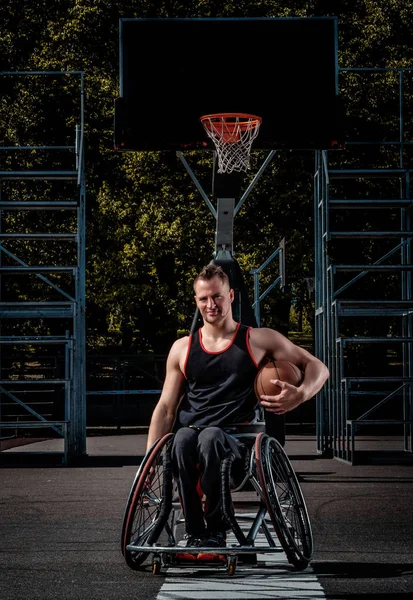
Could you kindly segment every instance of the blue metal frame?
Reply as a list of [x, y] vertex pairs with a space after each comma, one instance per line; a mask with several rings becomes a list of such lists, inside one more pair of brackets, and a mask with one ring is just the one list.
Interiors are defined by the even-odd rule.
[[[78, 71], [21, 71], [17, 72], [0, 72], [0, 79], [6, 77], [17, 77], [23, 86], [24, 77], [75, 78], [78, 91], [78, 123], [74, 132], [74, 145], [1, 146], [0, 152], [7, 156], [19, 152], [39, 150], [66, 151], [73, 154], [73, 169], [31, 170], [9, 170], [0, 172], [0, 211], [37, 211], [46, 210], [50, 211], [69, 210], [76, 212], [77, 233], [3, 233], [0, 227], [0, 294], [2, 290], [1, 274], [33, 274], [46, 285], [47, 289], [58, 293], [61, 300], [16, 302], [0, 302], [0, 327], [6, 320], [22, 318], [35, 320], [51, 318], [58, 323], [60, 319], [70, 319], [71, 331], [63, 331], [59, 336], [39, 336], [33, 327], [33, 334], [24, 336], [18, 334], [11, 336], [0, 335], [0, 367], [2, 357], [1, 348], [6, 345], [29, 347], [39, 345], [50, 346], [57, 345], [64, 349], [65, 362], [63, 378], [18, 379], [0, 379], [0, 408], [4, 398], [11, 400], [22, 408], [32, 419], [27, 419], [8, 417], [6, 410], [0, 410], [0, 430], [17, 432], [25, 428], [49, 427], [63, 438], [64, 448], [62, 455], [62, 464], [69, 465], [86, 453], [86, 401], [85, 366], [86, 362], [85, 323], [85, 208], [86, 196], [84, 162], [84, 74]], [[71, 241], [75, 243], [76, 265], [30, 265], [6, 247], [7, 241], [16, 239], [31, 240], [52, 240]], [[74, 185], [73, 200], [63, 201], [41, 200], [12, 202], [2, 201], [2, 182], [11, 180], [20, 181], [36, 179], [46, 181], [72, 181]], [[11, 391], [9, 387], [32, 388], [41, 384], [46, 385], [55, 391], [63, 385], [64, 391], [64, 421], [56, 421], [44, 416], [19, 396], [19, 392]], [[64, 272], [71, 275], [74, 293], [69, 293], [49, 279], [48, 274]], [[7, 257], [8, 265], [3, 264], [3, 257]]]
[[[399, 137], [393, 141], [373, 141], [347, 140], [345, 151], [349, 156], [356, 147], [393, 146], [398, 147], [399, 168], [382, 169], [329, 167], [330, 159], [336, 158], [331, 151], [317, 151], [315, 157], [314, 198], [315, 246], [315, 330], [316, 354], [329, 366], [331, 377], [317, 397], [317, 450], [353, 464], [359, 460], [357, 437], [359, 431], [367, 432], [374, 425], [388, 426], [401, 425], [403, 430], [403, 452], [413, 452], [413, 365], [412, 361], [413, 339], [413, 312], [411, 242], [413, 235], [411, 216], [413, 201], [410, 196], [410, 178], [413, 170], [406, 167], [404, 149], [413, 142], [405, 139], [404, 122], [404, 77], [407, 72], [413, 73], [413, 68], [342, 68], [338, 72], [399, 72], [399, 98], [398, 105]], [[347, 371], [346, 350], [351, 344], [390, 345], [396, 343], [401, 345], [403, 369], [399, 376], [387, 377], [380, 373], [373, 377], [360, 373], [358, 377], [350, 376]], [[352, 231], [336, 231], [331, 228], [332, 210], [383, 207], [398, 209], [400, 216], [399, 231], [362, 231], [355, 217]], [[340, 199], [329, 197], [336, 181], [349, 178], [365, 180], [373, 178], [396, 178], [399, 182], [400, 197], [391, 199]], [[373, 262], [362, 256], [356, 264], [336, 264], [329, 254], [329, 242], [339, 238], [343, 240], [370, 239], [377, 241], [394, 238], [395, 246], [389, 250], [385, 247], [381, 256]], [[400, 320], [401, 336], [386, 336], [347, 337], [343, 334], [342, 325], [347, 318], [368, 317], [395, 317]], [[380, 272], [398, 276], [402, 296], [396, 301], [372, 297], [368, 300], [358, 298], [356, 294], [349, 298], [346, 294], [354, 293], [354, 284], [374, 273]], [[388, 406], [397, 396], [401, 397], [403, 412], [402, 420], [394, 410], [394, 418], [378, 419], [375, 412], [384, 405]], [[360, 404], [360, 398], [367, 395], [379, 398], [367, 409]], [[337, 285], [337, 275], [346, 271], [350, 276], [344, 284]], [[360, 389], [365, 384], [374, 385], [376, 389], [367, 391]], [[399, 259], [398, 264], [388, 263], [396, 254]], [[386, 390], [384, 383], [394, 387]]]
[[[279, 246], [264, 262], [261, 266], [254, 270], [250, 271], [254, 278], [254, 301], [252, 307], [253, 307], [257, 325], [260, 326], [261, 321], [260, 306], [265, 297], [278, 285], [283, 289], [285, 284], [285, 238], [283, 238]], [[260, 273], [278, 256], [279, 262], [279, 275], [266, 289], [262, 294], [260, 291]]]

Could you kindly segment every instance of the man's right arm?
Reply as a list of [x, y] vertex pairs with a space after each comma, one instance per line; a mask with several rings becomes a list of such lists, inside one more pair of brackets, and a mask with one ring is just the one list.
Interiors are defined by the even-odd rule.
[[148, 433], [147, 446], [147, 451], [157, 439], [162, 437], [173, 429], [179, 404], [182, 396], [185, 382], [185, 378], [181, 368], [181, 358], [185, 356], [188, 345], [188, 337], [175, 340], [167, 359], [166, 370], [166, 375], [161, 395], [152, 415]]

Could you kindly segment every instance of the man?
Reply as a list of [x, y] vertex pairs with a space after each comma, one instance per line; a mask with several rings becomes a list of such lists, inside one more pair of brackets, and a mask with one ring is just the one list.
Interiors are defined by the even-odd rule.
[[[264, 358], [270, 357], [295, 363], [305, 375], [299, 387], [277, 380], [272, 381], [281, 387], [281, 394], [274, 396], [262, 395], [259, 404], [266, 410], [279, 415], [285, 414], [311, 398], [321, 389], [329, 374], [327, 367], [307, 351], [295, 345], [274, 329], [246, 327], [235, 321], [232, 314], [234, 295], [227, 276], [221, 267], [209, 263], [194, 279], [195, 302], [203, 319], [203, 326], [195, 333], [176, 340], [172, 346], [167, 359], [166, 377], [160, 398], [154, 410], [149, 428], [147, 446], [175, 428], [172, 450], [172, 463], [184, 514], [188, 547], [225, 547], [227, 525], [222, 514], [220, 491], [220, 463], [230, 449], [235, 454], [234, 469], [244, 465], [245, 446], [225, 431], [226, 427], [236, 423], [246, 423], [256, 421], [257, 401], [254, 392], [254, 380]], [[205, 503], [203, 508], [199, 486], [205, 496]]]

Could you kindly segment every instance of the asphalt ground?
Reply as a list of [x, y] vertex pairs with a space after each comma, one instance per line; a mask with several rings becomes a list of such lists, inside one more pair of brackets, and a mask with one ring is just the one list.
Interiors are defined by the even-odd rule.
[[[131, 435], [92, 436], [87, 438], [87, 457], [76, 467], [57, 466], [53, 460], [43, 460], [46, 455], [53, 457], [60, 440], [41, 441], [1, 451], [0, 467], [0, 600], [102, 600], [157, 599], [168, 574], [153, 575], [150, 568], [141, 572], [132, 571], [125, 563], [120, 550], [120, 537], [124, 508], [131, 484], [144, 453], [146, 434]], [[293, 592], [287, 594], [276, 580], [262, 579], [259, 593], [252, 594], [253, 572], [242, 571], [243, 593], [236, 596], [222, 595], [211, 587], [208, 598], [326, 598], [340, 600], [346, 598], [413, 598], [413, 461], [395, 452], [400, 446], [400, 438], [385, 438], [372, 441], [387, 453], [387, 459], [368, 465], [352, 465], [317, 454], [315, 437], [287, 435], [286, 449], [299, 480], [307, 505], [313, 531], [315, 550], [309, 569], [320, 585], [310, 593], [305, 580], [295, 580]], [[175, 598], [189, 598], [184, 586]], [[208, 576], [200, 572], [197, 577], [207, 580]]]

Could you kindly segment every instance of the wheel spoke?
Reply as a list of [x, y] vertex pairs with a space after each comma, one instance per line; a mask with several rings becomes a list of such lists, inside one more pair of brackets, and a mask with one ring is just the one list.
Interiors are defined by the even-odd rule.
[[302, 569], [306, 567], [312, 555], [312, 534], [304, 499], [297, 479], [291, 464], [281, 445], [274, 439], [265, 434], [260, 437], [257, 445], [256, 452], [259, 457], [257, 464], [260, 482], [262, 486], [268, 512], [281, 544], [290, 562], [298, 568]]
[[156, 529], [163, 505], [164, 485], [165, 472], [163, 459], [164, 453], [168, 451], [169, 445], [173, 435], [168, 433], [150, 449], [144, 459], [141, 470], [133, 485], [124, 518], [122, 546], [126, 562], [132, 568], [138, 568], [150, 554], [148, 552], [128, 550], [126, 546], [131, 545], [143, 546], [151, 542], [150, 537], [157, 536]]

